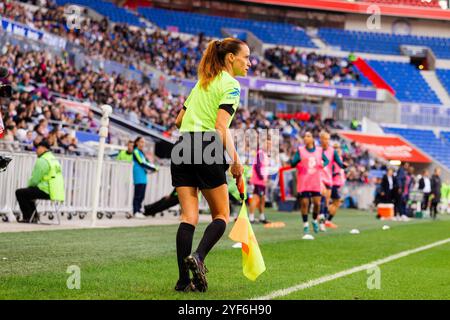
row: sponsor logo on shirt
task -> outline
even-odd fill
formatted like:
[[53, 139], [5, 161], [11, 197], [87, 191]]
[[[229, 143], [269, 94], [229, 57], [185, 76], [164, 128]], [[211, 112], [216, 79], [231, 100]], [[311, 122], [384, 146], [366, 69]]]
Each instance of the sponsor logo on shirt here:
[[233, 90], [228, 94], [230, 98], [236, 97], [240, 95], [240, 91], [239, 88], [233, 88]]

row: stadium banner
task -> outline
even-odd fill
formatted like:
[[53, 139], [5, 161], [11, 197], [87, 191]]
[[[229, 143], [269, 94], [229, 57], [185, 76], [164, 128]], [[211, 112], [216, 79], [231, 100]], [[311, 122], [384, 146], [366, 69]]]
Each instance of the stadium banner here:
[[262, 79], [251, 79], [250, 84], [251, 89], [273, 92], [278, 92], [282, 93], [295, 94], [310, 95], [330, 97], [344, 98], [377, 101], [377, 90], [353, 87], [347, 87], [305, 83], [301, 83], [293, 81], [286, 81]]
[[[245, 105], [248, 92], [248, 89], [270, 92], [293, 94], [297, 94], [338, 98], [355, 99], [373, 101], [378, 101], [380, 97], [375, 89], [352, 87], [333, 86], [327, 85], [303, 83], [292, 81], [280, 81], [282, 80], [237, 77], [241, 85], [241, 104]], [[183, 79], [179, 82], [188, 89], [191, 90], [195, 85], [196, 81], [187, 79]]]
[[345, 138], [360, 144], [363, 149], [365, 149], [379, 157], [389, 160], [398, 160], [403, 162], [420, 163], [430, 163], [432, 162], [430, 158], [418, 149], [399, 137], [394, 135], [378, 135], [341, 131], [338, 133]]
[[64, 50], [66, 48], [67, 40], [58, 36], [52, 35], [48, 33], [35, 29], [23, 24], [1, 17], [1, 27], [5, 32], [19, 36], [36, 41], [40, 41], [50, 46], [57, 47]]
[[58, 103], [62, 105], [68, 110], [70, 110], [77, 113], [81, 113], [83, 116], [87, 116], [90, 110], [90, 106], [89, 103], [85, 102], [80, 102], [61, 98], [57, 98], [55, 103]]

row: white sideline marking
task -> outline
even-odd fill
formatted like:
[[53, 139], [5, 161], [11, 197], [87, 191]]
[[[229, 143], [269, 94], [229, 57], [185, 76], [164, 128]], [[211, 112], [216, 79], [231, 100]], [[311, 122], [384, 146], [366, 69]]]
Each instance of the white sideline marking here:
[[325, 276], [312, 280], [293, 286], [288, 288], [275, 291], [265, 296], [257, 297], [251, 299], [254, 300], [270, 300], [279, 297], [286, 296], [294, 292], [299, 291], [310, 288], [314, 286], [346, 276], [355, 273], [371, 268], [375, 266], [387, 263], [418, 252], [430, 249], [434, 247], [442, 245], [450, 242], [450, 238], [442, 240], [414, 249], [404, 251], [369, 263], [346, 270], [339, 272], [335, 274]]

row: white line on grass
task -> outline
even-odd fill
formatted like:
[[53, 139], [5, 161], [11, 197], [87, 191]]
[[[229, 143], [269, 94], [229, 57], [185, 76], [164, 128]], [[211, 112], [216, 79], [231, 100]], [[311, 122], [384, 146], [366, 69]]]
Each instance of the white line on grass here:
[[355, 273], [371, 268], [375, 266], [387, 263], [401, 258], [418, 252], [430, 249], [434, 247], [442, 245], [450, 242], [450, 238], [442, 240], [424, 246], [409, 250], [404, 251], [369, 263], [346, 270], [339, 272], [335, 274], [325, 276], [312, 280], [293, 286], [288, 288], [275, 291], [265, 296], [257, 297], [251, 300], [270, 300], [279, 297], [286, 296], [294, 292], [299, 291], [313, 287], [323, 283], [337, 279]]

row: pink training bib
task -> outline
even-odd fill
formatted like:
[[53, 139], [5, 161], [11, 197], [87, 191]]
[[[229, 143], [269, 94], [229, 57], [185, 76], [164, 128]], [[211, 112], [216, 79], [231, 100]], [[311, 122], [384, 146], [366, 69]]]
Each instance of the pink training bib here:
[[341, 168], [337, 165], [336, 165], [332, 168], [334, 168], [333, 177], [333, 186], [341, 187], [342, 186], [345, 184], [346, 178], [344, 169]]
[[335, 165], [334, 156], [334, 150], [333, 148], [329, 146], [328, 148], [324, 149], [324, 152], [329, 161], [328, 165], [322, 170], [322, 175], [323, 183], [327, 186], [332, 186], [332, 168], [334, 163]]
[[317, 146], [314, 152], [310, 152], [306, 150], [306, 147], [302, 146], [304, 147], [299, 147], [299, 151], [301, 160], [297, 165], [297, 192], [321, 192], [321, 182], [323, 167], [323, 161], [322, 157], [323, 149]]
[[266, 186], [266, 185], [268, 178], [267, 169], [269, 162], [268, 158], [266, 154], [263, 150], [258, 150], [257, 155], [258, 156], [261, 162], [260, 173], [261, 171], [262, 178], [258, 177], [257, 173], [256, 172], [256, 163], [257, 163], [256, 158], [252, 166], [252, 173], [251, 177], [250, 182], [253, 185]]

